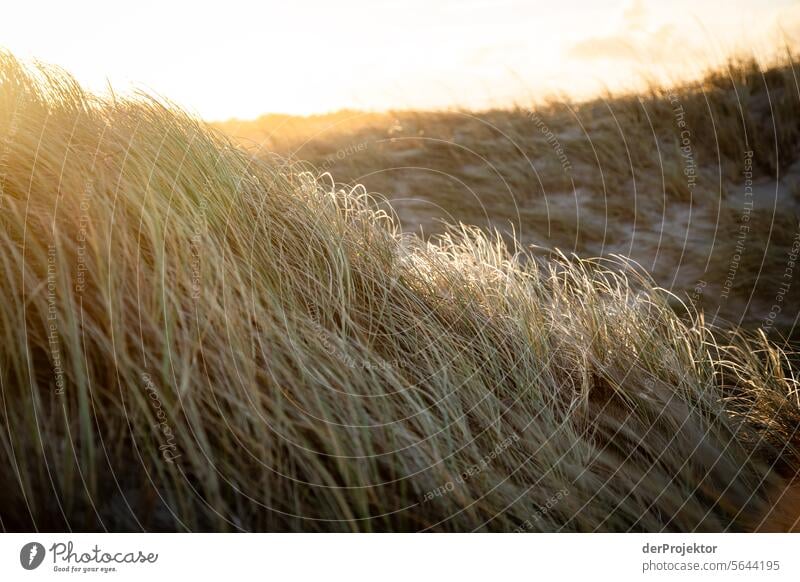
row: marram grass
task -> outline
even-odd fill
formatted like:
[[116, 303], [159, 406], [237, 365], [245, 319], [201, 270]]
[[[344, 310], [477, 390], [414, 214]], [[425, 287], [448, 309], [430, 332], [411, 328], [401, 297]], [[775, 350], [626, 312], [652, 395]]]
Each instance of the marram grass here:
[[6, 530], [570, 531], [709, 531], [789, 528], [800, 513], [792, 484], [798, 469], [798, 387], [784, 354], [763, 339], [715, 333], [690, 308], [675, 314], [667, 295], [627, 263], [560, 258], [545, 263], [471, 227], [461, 226], [430, 243], [406, 234], [360, 189], [343, 189], [276, 160], [256, 160], [174, 107], [149, 98], [103, 99], [87, 94], [67, 75], [46, 66], [28, 69], [6, 54], [0, 63], [0, 381], [0, 521]]

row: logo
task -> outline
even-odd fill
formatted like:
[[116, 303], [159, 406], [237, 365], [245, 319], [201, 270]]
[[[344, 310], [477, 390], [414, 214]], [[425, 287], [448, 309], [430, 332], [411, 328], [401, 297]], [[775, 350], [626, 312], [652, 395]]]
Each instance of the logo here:
[[45, 557], [45, 549], [43, 545], [37, 542], [29, 542], [23, 546], [20, 552], [20, 562], [23, 568], [27, 570], [33, 570], [40, 566]]

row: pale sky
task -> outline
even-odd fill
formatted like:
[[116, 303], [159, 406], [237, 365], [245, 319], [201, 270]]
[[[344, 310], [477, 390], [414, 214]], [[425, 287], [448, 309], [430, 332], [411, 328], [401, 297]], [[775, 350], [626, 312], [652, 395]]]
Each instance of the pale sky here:
[[206, 119], [251, 118], [270, 112], [301, 114], [320, 113], [345, 108], [366, 109], [468, 107], [477, 108], [521, 102], [558, 93], [585, 97], [601, 88], [630, 88], [645, 75], [679, 75], [738, 50], [764, 55], [783, 42], [783, 35], [800, 47], [800, 2], [793, 0], [677, 0], [673, 1], [619, 0], [600, 2], [585, 0], [399, 0], [306, 0], [251, 3], [234, 0], [183, 3], [159, 1], [116, 2], [18, 1], [5, 2], [0, 19], [0, 45], [23, 59], [35, 58], [65, 68], [87, 87], [102, 92], [109, 83], [121, 94], [135, 87], [166, 97]]

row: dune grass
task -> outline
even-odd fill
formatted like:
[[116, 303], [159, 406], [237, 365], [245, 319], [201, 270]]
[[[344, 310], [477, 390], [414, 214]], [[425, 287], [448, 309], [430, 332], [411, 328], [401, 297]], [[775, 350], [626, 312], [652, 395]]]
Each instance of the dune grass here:
[[[800, 235], [800, 73], [794, 53], [789, 50], [784, 58], [765, 64], [746, 58], [735, 59], [695, 81], [677, 81], [668, 87], [653, 82], [644, 94], [602, 96], [584, 103], [555, 101], [534, 106], [481, 112], [451, 111], [346, 112], [303, 118], [269, 115], [257, 120], [221, 123], [217, 126], [256, 154], [274, 152], [309, 163], [316, 173], [327, 171], [346, 184], [364, 184], [368, 190], [387, 196], [406, 230], [434, 234], [445, 230], [444, 224], [461, 222], [497, 229], [524, 245], [537, 245], [547, 252], [554, 247], [587, 258], [619, 253], [638, 261], [661, 284], [685, 300], [691, 297], [703, 306], [711, 323], [766, 329], [776, 341], [790, 338], [799, 346], [797, 310], [786, 309], [770, 317], [793, 246]], [[786, 305], [800, 305], [800, 285], [794, 283], [785, 298]], [[754, 196], [746, 196], [745, 171], [752, 177]], [[738, 250], [740, 228], [748, 229]]]
[[406, 233], [363, 188], [338, 186], [278, 157], [254, 157], [172, 105], [147, 98], [103, 99], [87, 94], [65, 73], [46, 67], [26, 68], [7, 54], [0, 63], [0, 334], [0, 465], [0, 525], [7, 530], [420, 531], [702, 531], [780, 529], [796, 521], [781, 502], [798, 471], [798, 385], [784, 353], [762, 337], [716, 333], [689, 305], [679, 314], [671, 297], [625, 259], [537, 258], [502, 236], [461, 224], [427, 241]]

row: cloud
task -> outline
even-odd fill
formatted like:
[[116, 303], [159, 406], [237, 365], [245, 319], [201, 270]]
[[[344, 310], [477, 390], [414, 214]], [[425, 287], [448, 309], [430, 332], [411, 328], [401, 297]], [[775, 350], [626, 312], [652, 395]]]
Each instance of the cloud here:
[[654, 29], [650, 24], [652, 19], [643, 0], [633, 0], [623, 13], [620, 26], [614, 34], [586, 39], [575, 44], [567, 51], [569, 57], [585, 60], [645, 61], [676, 62], [685, 59], [691, 46], [688, 37], [671, 24], [664, 24]]
[[685, 56], [688, 49], [687, 39], [682, 36], [673, 25], [667, 24], [662, 26], [654, 32], [636, 32], [624, 31], [610, 36], [590, 38], [575, 44], [568, 51], [569, 57], [588, 60], [631, 60], [635, 61], [654, 60], [661, 62], [669, 62], [682, 60]]
[[632, 31], [645, 29], [648, 19], [647, 10], [644, 4], [643, 0], [634, 0], [630, 6], [625, 11], [623, 16], [626, 28]]

